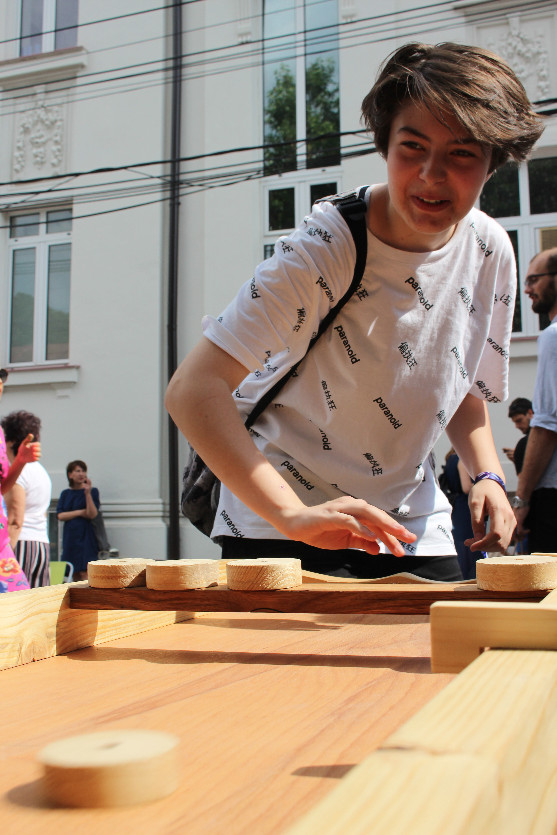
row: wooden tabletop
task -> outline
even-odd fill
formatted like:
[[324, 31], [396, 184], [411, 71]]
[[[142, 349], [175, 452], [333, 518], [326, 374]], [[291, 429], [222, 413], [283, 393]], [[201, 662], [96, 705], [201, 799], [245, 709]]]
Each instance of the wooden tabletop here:
[[[226, 615], [210, 615], [0, 672], [3, 705], [0, 819], [4, 833], [97, 833], [106, 826], [122, 832], [197, 833], [282, 833], [334, 787], [343, 776], [445, 686], [454, 676], [430, 673], [429, 624], [426, 616], [238, 613]], [[50, 742], [63, 737], [115, 728], [168, 730], [180, 736], [181, 786], [171, 797], [147, 805], [115, 810], [60, 809], [42, 800], [37, 753]]]

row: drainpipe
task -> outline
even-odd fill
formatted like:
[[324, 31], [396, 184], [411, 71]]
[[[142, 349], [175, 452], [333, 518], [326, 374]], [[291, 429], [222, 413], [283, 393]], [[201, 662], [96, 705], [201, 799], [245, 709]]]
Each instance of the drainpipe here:
[[[171, 103], [171, 150], [168, 255], [167, 340], [167, 370], [169, 381], [177, 366], [177, 321], [179, 246], [180, 180], [181, 128], [182, 62], [182, 3], [178, 0], [172, 4], [172, 53], [173, 61]], [[178, 452], [178, 429], [169, 416], [168, 423], [168, 458], [169, 480], [168, 492], [169, 508], [169, 519], [167, 533], [167, 559], [178, 559], [180, 555], [180, 533], [179, 520], [180, 508]]]

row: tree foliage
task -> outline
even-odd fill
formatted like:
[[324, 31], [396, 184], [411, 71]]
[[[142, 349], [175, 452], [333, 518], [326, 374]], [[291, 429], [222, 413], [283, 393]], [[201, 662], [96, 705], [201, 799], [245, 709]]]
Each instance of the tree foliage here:
[[[306, 122], [308, 167], [319, 167], [338, 163], [340, 158], [339, 121], [339, 88], [336, 79], [336, 66], [333, 59], [320, 57], [315, 59], [306, 69]], [[267, 94], [265, 110], [265, 150], [264, 157], [266, 174], [277, 173], [296, 169], [296, 86], [294, 74], [290, 65], [283, 63], [275, 70], [273, 86]]]

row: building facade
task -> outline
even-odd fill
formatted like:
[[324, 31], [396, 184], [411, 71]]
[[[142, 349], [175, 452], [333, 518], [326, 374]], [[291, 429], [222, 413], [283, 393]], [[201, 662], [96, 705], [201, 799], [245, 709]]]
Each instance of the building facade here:
[[[176, 528], [179, 474], [185, 458], [185, 442], [173, 436], [162, 402], [170, 368], [198, 341], [202, 314], [218, 314], [271, 249], [277, 237], [295, 227], [318, 196], [385, 179], [385, 165], [360, 123], [360, 105], [386, 55], [409, 40], [470, 42], [495, 50], [513, 66], [548, 125], [528, 164], [504, 168], [487, 185], [480, 204], [508, 229], [518, 258], [519, 280], [511, 353], [511, 397], [532, 396], [537, 357], [536, 338], [543, 323], [531, 311], [521, 285], [533, 253], [557, 242], [557, 72], [552, 47], [557, 35], [557, 3], [459, 0], [431, 5], [365, 0], [214, 0], [149, 5], [132, 0], [13, 0], [0, 11], [0, 222], [1, 363], [10, 370], [0, 414], [24, 407], [43, 420], [43, 461], [53, 480], [55, 497], [66, 486], [65, 467], [69, 460], [83, 458], [100, 493], [110, 541], [125, 556], [177, 556], [177, 546], [168, 531]], [[215, 556], [219, 551], [187, 523], [180, 522], [180, 556]], [[502, 403], [489, 406], [498, 448], [513, 446], [518, 438]], [[514, 486], [513, 468], [500, 452], [510, 486]]]

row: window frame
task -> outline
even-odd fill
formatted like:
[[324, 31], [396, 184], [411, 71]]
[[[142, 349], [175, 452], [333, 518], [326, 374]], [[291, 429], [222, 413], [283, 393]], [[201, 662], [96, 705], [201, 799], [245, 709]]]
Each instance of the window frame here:
[[[341, 170], [339, 165], [331, 168], [321, 169], [308, 169], [304, 171], [295, 171], [280, 175], [275, 175], [265, 178], [263, 187], [264, 201], [264, 229], [263, 252], [268, 245], [274, 245], [279, 237], [290, 234], [311, 211], [311, 187], [335, 181], [337, 194], [342, 191], [341, 178]], [[272, 190], [294, 188], [294, 226], [270, 230], [269, 221], [269, 197]]]
[[[306, 84], [308, 69], [308, 57], [313, 54], [311, 46], [311, 33], [320, 29], [307, 29], [306, 14], [306, 4], [312, 0], [292, 0], [291, 9], [294, 19], [294, 31], [288, 35], [270, 36], [272, 40], [285, 41], [283, 49], [292, 49], [290, 60], [292, 64], [295, 89], [294, 126], [295, 149], [294, 153], [295, 168], [284, 169], [279, 175], [289, 174], [298, 171], [320, 171], [324, 165], [308, 166], [311, 142], [308, 138], [307, 120], [308, 108]], [[272, 66], [280, 67], [285, 61], [267, 59], [264, 42], [262, 52], [263, 80], [263, 142], [267, 142], [267, 126], [265, 114], [267, 104], [266, 73], [268, 68]], [[336, 32], [337, 74], [340, 75], [339, 34], [338, 28], [340, 21], [340, 0], [336, 0]], [[340, 107], [340, 84], [339, 82], [338, 101], [338, 128], [340, 133], [341, 112]], [[341, 145], [339, 136], [338, 153], [340, 162]], [[274, 172], [264, 175], [271, 177], [278, 175]], [[263, 2], [263, 19], [265, 19], [265, 6]], [[322, 50], [325, 55], [332, 50]], [[263, 33], [266, 25], [263, 21]], [[277, 49], [276, 45], [271, 49]], [[319, 57], [319, 51], [315, 55]]]
[[522, 330], [512, 332], [512, 341], [529, 340], [537, 337], [541, 332], [539, 316], [533, 312], [528, 298], [524, 292], [524, 281], [531, 259], [542, 249], [541, 240], [541, 230], [557, 227], [557, 212], [530, 214], [529, 162], [540, 159], [557, 158], [557, 148], [545, 148], [528, 160], [517, 164], [518, 178], [519, 215], [495, 217], [494, 219], [507, 231], [516, 231], [517, 235], [519, 257], [517, 265], [518, 280], [517, 291], [520, 297]]
[[[12, 212], [8, 218], [8, 235], [7, 256], [9, 260], [8, 267], [7, 298], [7, 321], [5, 349], [10, 368], [17, 369], [64, 365], [68, 363], [70, 358], [70, 334], [68, 325], [68, 346], [67, 357], [63, 358], [47, 359], [48, 313], [49, 267], [49, 253], [52, 246], [63, 244], [70, 244], [70, 282], [68, 304], [68, 317], [71, 313], [71, 266], [73, 230], [54, 232], [47, 232], [47, 217], [50, 212], [66, 210], [73, 214], [71, 205], [56, 205], [39, 208], [32, 207], [26, 212]], [[12, 311], [14, 275], [14, 252], [34, 248], [35, 257], [33, 327], [32, 359], [20, 361], [12, 359]], [[39, 214], [39, 234], [10, 237], [11, 218]]]
[[[40, 33], [35, 34], [41, 38], [41, 49], [35, 52], [23, 52], [23, 46], [24, 42], [31, 39], [32, 35], [23, 35], [23, 3], [21, 1], [19, 19], [19, 46], [18, 51], [19, 57], [27, 57], [56, 51], [56, 39], [57, 35], [64, 27], [57, 27], [57, 0], [42, 0], [42, 25]], [[75, 23], [76, 37], [73, 46], [77, 46], [77, 36], [78, 22]], [[79, 0], [75, 0], [77, 5]]]

